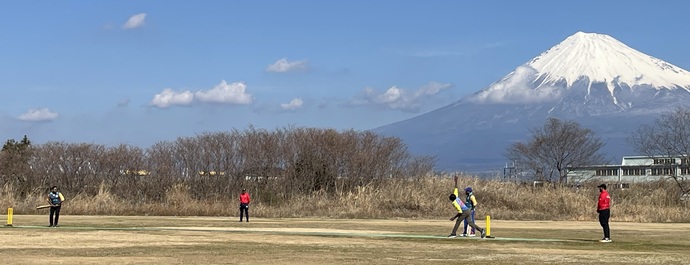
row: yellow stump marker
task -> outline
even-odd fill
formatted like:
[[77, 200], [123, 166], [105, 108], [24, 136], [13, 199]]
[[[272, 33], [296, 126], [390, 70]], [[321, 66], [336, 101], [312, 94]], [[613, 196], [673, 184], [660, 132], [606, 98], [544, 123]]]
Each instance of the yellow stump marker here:
[[8, 208], [7, 217], [7, 221], [6, 226], [12, 226], [13, 210], [13, 208]]
[[486, 217], [486, 231], [487, 233], [486, 232], [487, 237], [490, 236], [490, 217], [488, 214]]

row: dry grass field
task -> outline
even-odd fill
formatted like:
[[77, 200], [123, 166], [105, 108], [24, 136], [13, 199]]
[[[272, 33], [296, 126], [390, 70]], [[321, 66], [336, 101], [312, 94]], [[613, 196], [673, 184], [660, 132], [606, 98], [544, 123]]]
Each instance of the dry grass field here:
[[[558, 264], [690, 264], [690, 224], [612, 222], [613, 243], [599, 243], [600, 228], [597, 222], [557, 221], [512, 221], [492, 220], [491, 228], [492, 239], [467, 238], [445, 239], [454, 223], [446, 220], [368, 219], [332, 219], [300, 218], [277, 219], [255, 218], [250, 223], [238, 222], [236, 218], [206, 217], [61, 216], [61, 228], [46, 228], [47, 215], [15, 215], [13, 226], [0, 229], [3, 246], [0, 251], [4, 264], [275, 264]], [[485, 223], [481, 220], [477, 222], [483, 227]], [[0, 220], [5, 221], [5, 216], [0, 216]]]

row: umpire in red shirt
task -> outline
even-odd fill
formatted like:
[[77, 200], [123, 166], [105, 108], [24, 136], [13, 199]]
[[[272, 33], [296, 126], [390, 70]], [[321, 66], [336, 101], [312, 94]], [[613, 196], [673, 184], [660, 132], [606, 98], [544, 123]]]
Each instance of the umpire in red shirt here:
[[249, 222], [249, 217], [248, 210], [250, 202], [250, 196], [246, 191], [246, 189], [243, 189], [242, 192], [239, 197], [240, 205], [240, 222], [242, 222], [243, 216], [244, 215], [246, 215], [246, 222]]
[[604, 242], [606, 243], [611, 242], [610, 233], [609, 223], [610, 213], [610, 201], [611, 199], [609, 194], [606, 189], [606, 184], [602, 184], [598, 186], [600, 192], [598, 200], [597, 209], [599, 216], [599, 221], [603, 229], [604, 234], [604, 238], [599, 242]]

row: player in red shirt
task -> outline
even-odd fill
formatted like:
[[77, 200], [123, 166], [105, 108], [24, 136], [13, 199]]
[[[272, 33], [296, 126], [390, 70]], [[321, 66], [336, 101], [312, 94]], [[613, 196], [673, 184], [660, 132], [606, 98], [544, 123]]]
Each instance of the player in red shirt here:
[[610, 201], [611, 199], [609, 194], [606, 189], [606, 185], [602, 184], [598, 186], [600, 192], [597, 207], [597, 211], [599, 214], [599, 221], [603, 229], [604, 234], [604, 238], [599, 242], [606, 242], [604, 243], [612, 242], [610, 236], [609, 220], [610, 216]]
[[240, 205], [240, 222], [242, 222], [243, 216], [244, 215], [246, 215], [246, 222], [249, 222], [249, 217], [248, 210], [250, 202], [250, 196], [246, 191], [246, 189], [243, 189], [242, 192], [239, 197]]

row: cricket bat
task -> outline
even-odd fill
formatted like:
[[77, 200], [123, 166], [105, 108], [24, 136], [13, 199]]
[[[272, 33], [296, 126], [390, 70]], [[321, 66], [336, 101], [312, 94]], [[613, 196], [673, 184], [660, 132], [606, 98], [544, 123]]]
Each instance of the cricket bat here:
[[39, 205], [41, 206], [37, 206], [36, 209], [39, 210], [37, 209], [42, 209], [51, 207], [51, 205]]

